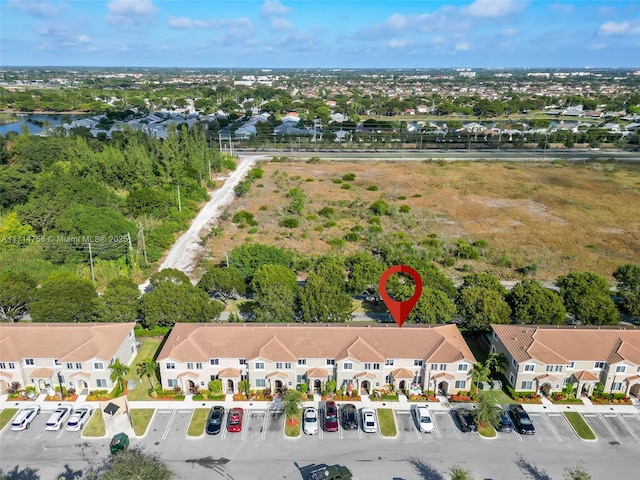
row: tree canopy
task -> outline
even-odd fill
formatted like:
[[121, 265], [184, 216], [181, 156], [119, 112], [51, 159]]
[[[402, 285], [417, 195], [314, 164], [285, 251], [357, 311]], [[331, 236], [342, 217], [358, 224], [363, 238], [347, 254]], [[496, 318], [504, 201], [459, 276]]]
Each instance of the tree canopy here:
[[62, 272], [54, 274], [47, 278], [36, 291], [29, 308], [30, 314], [34, 322], [85, 322], [94, 320], [98, 309], [98, 297], [92, 283], [76, 275]]
[[36, 292], [37, 281], [25, 273], [9, 271], [0, 274], [0, 320], [13, 322], [23, 315], [27, 312]]
[[461, 326], [470, 330], [474, 330], [487, 331], [492, 323], [499, 324], [504, 324], [509, 323], [511, 311], [509, 306], [498, 292], [484, 288], [476, 287], [462, 288], [459, 293], [456, 302], [461, 319]]
[[506, 299], [513, 312], [513, 316], [516, 322], [528, 324], [561, 324], [565, 323], [566, 317], [566, 310], [562, 302], [562, 298], [555, 292], [549, 289], [543, 288], [539, 281], [531, 280], [524, 280], [512, 288], [507, 294]]
[[622, 310], [629, 315], [639, 319], [640, 317], [640, 264], [627, 264], [617, 268], [613, 273], [614, 278], [618, 281], [618, 291], [621, 297], [621, 302]]
[[575, 271], [558, 278], [557, 283], [560, 288], [560, 293], [563, 298], [566, 309], [577, 319], [586, 324], [603, 325], [616, 325], [619, 321], [619, 314], [611, 298], [610, 285], [604, 277], [592, 272], [579, 272]]

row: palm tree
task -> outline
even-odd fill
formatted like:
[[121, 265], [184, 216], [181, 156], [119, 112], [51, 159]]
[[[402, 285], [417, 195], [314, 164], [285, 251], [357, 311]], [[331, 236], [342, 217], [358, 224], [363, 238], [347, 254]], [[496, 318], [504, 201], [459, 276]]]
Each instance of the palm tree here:
[[147, 358], [138, 363], [136, 373], [141, 380], [145, 375], [150, 383], [152, 389], [155, 388], [155, 384], [154, 379], [157, 379], [157, 374], [158, 368], [156, 363], [153, 358]]
[[485, 366], [489, 368], [490, 373], [494, 375], [498, 373], [503, 372], [506, 368], [508, 364], [506, 356], [502, 353], [490, 353], [486, 361], [485, 362]]
[[567, 467], [564, 474], [563, 479], [566, 480], [592, 480], [592, 476], [584, 469], [583, 465], [579, 463], [576, 467], [572, 468]]
[[472, 480], [471, 474], [469, 470], [459, 467], [450, 467], [449, 471], [451, 475], [451, 480]]
[[121, 363], [121, 362], [117, 357], [114, 362], [108, 367], [111, 372], [110, 377], [111, 381], [115, 382], [118, 388], [121, 392], [124, 391], [124, 379], [129, 371], [129, 367]]
[[284, 395], [282, 399], [284, 403], [283, 409], [285, 414], [288, 419], [290, 419], [298, 415], [300, 411], [302, 398], [302, 393], [295, 389], [288, 389]]
[[498, 415], [500, 408], [488, 395], [481, 395], [478, 401], [477, 406], [473, 413], [474, 418], [478, 424], [490, 424], [494, 427], [498, 427]]
[[489, 374], [489, 369], [485, 364], [484, 366], [481, 362], [477, 362], [474, 366], [472, 370], [472, 378], [476, 385], [476, 394], [479, 389], [479, 383], [487, 378]]

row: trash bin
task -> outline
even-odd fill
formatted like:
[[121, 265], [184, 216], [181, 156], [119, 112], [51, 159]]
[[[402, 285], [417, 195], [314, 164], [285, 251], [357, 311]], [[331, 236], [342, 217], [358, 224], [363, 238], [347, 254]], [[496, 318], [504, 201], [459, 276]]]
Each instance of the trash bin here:
[[129, 445], [129, 440], [128, 436], [124, 433], [117, 433], [112, 439], [110, 443], [110, 451], [112, 455], [120, 451], [126, 450]]

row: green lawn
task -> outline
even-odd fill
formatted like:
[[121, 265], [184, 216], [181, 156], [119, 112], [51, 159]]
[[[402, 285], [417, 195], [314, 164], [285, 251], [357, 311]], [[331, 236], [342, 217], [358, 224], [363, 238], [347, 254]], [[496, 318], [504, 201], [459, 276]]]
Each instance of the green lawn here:
[[300, 436], [301, 426], [302, 410], [297, 415], [290, 420], [288, 419], [285, 420], [285, 435], [288, 437], [296, 437]]
[[490, 398], [492, 402], [501, 405], [514, 403], [514, 400], [509, 397], [506, 393], [501, 390], [496, 390], [484, 391], [480, 390], [481, 394]]
[[82, 435], [88, 437], [102, 437], [106, 434], [106, 430], [104, 420], [101, 412], [99, 408], [94, 410], [92, 416], [83, 430]]
[[585, 440], [595, 440], [596, 436], [579, 412], [563, 412], [565, 416], [572, 426], [579, 437]]
[[9, 408], [1, 410], [0, 413], [0, 431], [13, 417], [13, 416], [17, 413], [18, 409]]
[[382, 436], [387, 437], [393, 437], [397, 435], [397, 431], [396, 426], [394, 415], [392, 409], [377, 409], [378, 420], [380, 425], [380, 432]]
[[194, 411], [187, 433], [188, 436], [197, 437], [203, 435], [208, 415], [210, 409], [206, 408], [198, 408]]
[[491, 424], [483, 424], [478, 426], [478, 433], [482, 436], [486, 438], [494, 438], [498, 435], [497, 434], [494, 428]]
[[130, 380], [136, 380], [136, 389], [128, 392], [127, 397], [129, 401], [152, 400], [154, 399], [148, 395], [148, 391], [151, 386], [147, 378], [145, 377], [141, 379], [138, 376], [136, 372], [138, 363], [147, 358], [154, 358], [163, 339], [159, 337], [144, 337], [139, 339], [141, 343], [136, 357], [134, 361], [131, 365], [129, 373], [125, 376], [125, 384]]
[[146, 431], [154, 413], [155, 409], [131, 409], [130, 412], [131, 420], [134, 431], [137, 436], [142, 436]]

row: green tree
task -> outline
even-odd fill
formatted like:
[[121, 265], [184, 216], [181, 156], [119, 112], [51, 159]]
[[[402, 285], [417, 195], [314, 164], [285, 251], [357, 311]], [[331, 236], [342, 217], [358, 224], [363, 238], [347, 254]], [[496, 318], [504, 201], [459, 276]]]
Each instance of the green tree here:
[[[407, 322], [412, 323], [440, 324], [450, 322], [456, 314], [456, 305], [443, 291], [436, 289], [427, 287], [423, 287], [422, 293], [417, 303], [407, 318]], [[398, 280], [396, 276], [392, 276], [389, 280], [387, 287], [387, 291], [396, 301], [404, 301], [412, 297], [415, 291], [415, 285], [411, 282]]]
[[202, 289], [210, 295], [214, 295], [223, 299], [227, 299], [234, 296], [246, 294], [246, 288], [243, 277], [237, 269], [232, 267], [228, 268], [216, 267], [212, 267], [205, 273], [198, 283], [198, 287]]
[[147, 358], [136, 364], [136, 372], [139, 378], [146, 377], [149, 382], [152, 389], [155, 388], [155, 380], [157, 380], [158, 376], [159, 369], [157, 364], [153, 358]]
[[460, 289], [472, 288], [477, 287], [492, 290], [498, 293], [502, 296], [507, 292], [496, 276], [487, 272], [475, 272], [464, 277]]
[[512, 310], [514, 318], [518, 322], [528, 324], [563, 324], [566, 319], [566, 310], [560, 296], [555, 292], [542, 286], [537, 280], [524, 280], [512, 288], [506, 295], [506, 300]]
[[507, 357], [502, 353], [493, 352], [489, 354], [487, 359], [485, 362], [485, 366], [489, 369], [489, 373], [493, 375], [504, 371], [508, 365]]
[[346, 265], [349, 271], [347, 286], [348, 292], [354, 295], [360, 295], [365, 292], [370, 291], [376, 291], [379, 280], [386, 268], [384, 264], [370, 255], [362, 254], [355, 254], [347, 258]]
[[479, 397], [476, 408], [473, 412], [474, 419], [479, 424], [489, 424], [496, 428], [499, 426], [499, 419], [498, 415], [501, 411], [501, 407], [495, 403], [495, 401], [492, 396], [481, 394]]
[[95, 319], [98, 308], [98, 297], [92, 283], [75, 275], [64, 272], [54, 274], [47, 278], [36, 291], [29, 308], [30, 314], [34, 322], [87, 322]]
[[611, 298], [610, 285], [604, 277], [592, 272], [580, 272], [576, 271], [558, 278], [557, 283], [567, 311], [577, 319], [587, 324], [604, 325], [616, 325], [619, 321], [619, 314]]
[[20, 221], [16, 212], [10, 212], [4, 217], [0, 217], [0, 250], [6, 249], [17, 248], [21, 237], [30, 237], [34, 235], [34, 229], [29, 225], [25, 224]]
[[238, 387], [240, 392], [245, 393], [243, 394], [248, 395], [250, 390], [250, 384], [249, 380], [245, 379], [244, 379], [239, 382]]
[[222, 395], [223, 391], [223, 387], [222, 380], [220, 379], [217, 379], [210, 381], [208, 385], [210, 391], [212, 395], [217, 396], [218, 396]]
[[250, 283], [256, 270], [262, 266], [268, 264], [275, 264], [287, 267], [291, 267], [293, 263], [293, 258], [291, 254], [284, 249], [256, 243], [244, 244], [234, 247], [228, 256], [230, 265], [238, 270], [246, 280]]
[[477, 362], [474, 366], [472, 370], [472, 381], [474, 381], [476, 386], [476, 394], [479, 390], [479, 385], [482, 381], [486, 381], [490, 373], [490, 368], [481, 362]]
[[460, 289], [457, 299], [456, 304], [458, 308], [458, 312], [462, 318], [462, 326], [470, 330], [488, 331], [492, 323], [503, 324], [509, 323], [511, 310], [500, 294], [493, 290], [477, 287]]
[[581, 463], [580, 463], [574, 467], [566, 467], [564, 471], [563, 480], [592, 480], [592, 476], [589, 474]]
[[124, 391], [124, 378], [128, 373], [130, 369], [127, 365], [122, 364], [119, 358], [116, 358], [114, 362], [107, 367], [110, 371], [110, 379], [115, 383], [117, 388], [120, 392]]
[[472, 477], [470, 471], [461, 467], [454, 466], [449, 469], [450, 476], [450, 480], [472, 480]]
[[618, 283], [617, 287], [622, 299], [621, 306], [623, 311], [639, 320], [640, 316], [640, 265], [630, 263], [616, 268], [613, 274]]
[[137, 285], [131, 279], [124, 277], [118, 277], [109, 281], [102, 296], [100, 298], [102, 305], [99, 317], [99, 321], [112, 322], [135, 322], [138, 317], [140, 291]]
[[26, 273], [21, 273], [10, 271], [0, 274], [0, 320], [14, 322], [27, 312], [36, 292], [37, 282]]
[[296, 417], [300, 412], [302, 403], [303, 393], [293, 388], [289, 388], [283, 396], [282, 399], [283, 405], [283, 409], [286, 416], [289, 419]]
[[119, 452], [106, 458], [101, 466], [88, 472], [83, 480], [139, 480], [143, 479], [156, 480], [172, 480], [176, 478], [174, 474], [167, 464], [162, 460], [158, 454], [145, 452], [137, 447], [133, 447], [126, 450]]
[[311, 272], [308, 277], [305, 286], [299, 292], [300, 311], [304, 322], [345, 322], [351, 319], [351, 314], [353, 310], [352, 298], [345, 292], [341, 285], [331, 281], [319, 273]]

